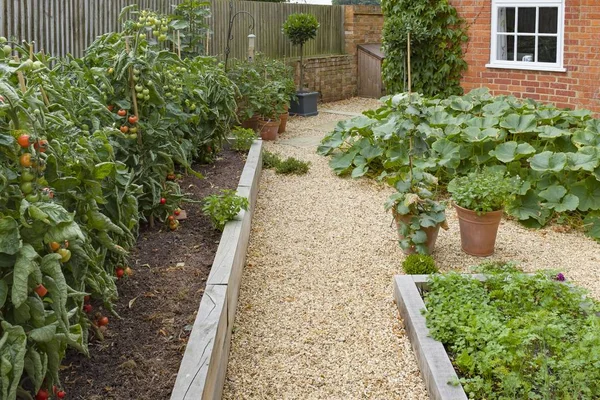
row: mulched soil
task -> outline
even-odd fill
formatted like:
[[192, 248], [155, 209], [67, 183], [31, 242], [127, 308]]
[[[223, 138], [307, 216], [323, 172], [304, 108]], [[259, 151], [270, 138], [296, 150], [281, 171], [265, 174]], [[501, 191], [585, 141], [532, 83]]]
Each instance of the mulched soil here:
[[[218, 245], [221, 233], [213, 229], [208, 218], [202, 214], [201, 204], [183, 203], [188, 217], [175, 232], [169, 231], [166, 225], [158, 224], [154, 228], [144, 227], [141, 232], [136, 250], [132, 253], [131, 265], [134, 270], [133, 276], [118, 283], [120, 297], [114, 308], [122, 319], [111, 317], [108, 330], [104, 341], [90, 340], [90, 359], [74, 352], [68, 352], [61, 375], [61, 379], [69, 399], [99, 400], [104, 399], [169, 399], [186, 344], [205, 286]], [[214, 164], [194, 166], [194, 170], [201, 172], [205, 179], [187, 176], [180, 183], [183, 191], [190, 194], [190, 199], [199, 200], [222, 189], [236, 189], [245, 161], [241, 154], [224, 150]], [[101, 304], [94, 304], [94, 310], [101, 310]]]

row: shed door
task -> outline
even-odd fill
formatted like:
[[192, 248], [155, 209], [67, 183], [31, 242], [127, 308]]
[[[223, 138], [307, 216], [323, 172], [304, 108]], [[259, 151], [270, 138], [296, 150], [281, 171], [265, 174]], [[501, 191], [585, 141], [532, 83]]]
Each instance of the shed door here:
[[380, 98], [382, 94], [381, 60], [363, 51], [359, 50], [358, 55], [358, 95], [361, 97]]

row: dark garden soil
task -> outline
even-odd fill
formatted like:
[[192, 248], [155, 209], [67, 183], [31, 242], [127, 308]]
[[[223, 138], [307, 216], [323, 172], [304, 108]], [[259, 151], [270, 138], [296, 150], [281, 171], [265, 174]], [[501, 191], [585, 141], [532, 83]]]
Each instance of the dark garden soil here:
[[[120, 297], [114, 308], [122, 319], [109, 316], [110, 320], [105, 340], [101, 342], [94, 338], [90, 339], [90, 359], [71, 351], [63, 363], [61, 379], [69, 399], [99, 400], [104, 399], [169, 399], [190, 331], [220, 239], [220, 233], [211, 227], [209, 219], [201, 213], [201, 204], [183, 203], [188, 217], [175, 232], [170, 232], [166, 225], [158, 224], [153, 228], [143, 227], [135, 250], [132, 254], [131, 263], [134, 273], [131, 277], [118, 282]], [[231, 151], [223, 151], [214, 164], [193, 166], [195, 170], [204, 174], [205, 180], [186, 175], [181, 183], [182, 191], [190, 194], [190, 199], [199, 200], [222, 189], [236, 189], [244, 164], [244, 156]], [[92, 303], [96, 312], [102, 305]]]

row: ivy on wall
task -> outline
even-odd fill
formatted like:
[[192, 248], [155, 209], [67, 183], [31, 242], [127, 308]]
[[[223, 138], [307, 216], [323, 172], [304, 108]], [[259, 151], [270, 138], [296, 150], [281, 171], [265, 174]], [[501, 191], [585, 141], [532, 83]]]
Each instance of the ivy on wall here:
[[386, 56], [383, 65], [383, 78], [388, 94], [407, 91], [407, 37], [409, 31], [411, 36], [411, 54], [412, 90], [431, 97], [438, 95], [444, 97], [462, 93], [460, 82], [461, 75], [468, 67], [463, 58], [461, 44], [468, 40], [464, 20], [458, 16], [456, 9], [446, 0], [382, 0], [382, 8], [385, 20], [383, 31], [383, 44]]

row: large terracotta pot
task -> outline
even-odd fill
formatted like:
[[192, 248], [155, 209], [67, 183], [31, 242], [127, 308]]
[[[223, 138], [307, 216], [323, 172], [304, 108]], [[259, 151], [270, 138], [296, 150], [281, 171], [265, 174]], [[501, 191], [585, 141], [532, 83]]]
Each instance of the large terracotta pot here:
[[459, 221], [461, 240], [461, 245], [464, 252], [471, 255], [481, 257], [489, 256], [493, 254], [499, 225], [503, 214], [503, 210], [488, 212], [479, 214], [474, 211], [466, 209], [454, 204]]
[[252, 117], [242, 121], [241, 124], [242, 128], [249, 129], [253, 129], [255, 132], [258, 131], [258, 121], [259, 119], [257, 115], [252, 116]]
[[267, 120], [259, 119], [258, 124], [259, 131], [260, 135], [263, 140], [276, 140], [278, 137], [278, 132], [280, 123], [280, 119], [272, 120]]
[[[433, 227], [421, 228], [426, 233], [427, 237], [426, 248], [427, 246], [427, 254], [432, 254], [435, 248], [435, 245], [438, 235], [441, 224], [436, 225], [438, 226]], [[414, 215], [400, 215], [394, 210], [392, 210], [398, 232], [399, 239], [403, 241], [404, 236], [400, 234], [401, 222], [409, 224]], [[413, 254], [417, 251], [413, 246], [407, 250], [402, 249], [404, 253], [408, 255]]]

